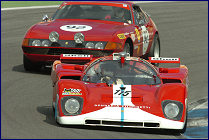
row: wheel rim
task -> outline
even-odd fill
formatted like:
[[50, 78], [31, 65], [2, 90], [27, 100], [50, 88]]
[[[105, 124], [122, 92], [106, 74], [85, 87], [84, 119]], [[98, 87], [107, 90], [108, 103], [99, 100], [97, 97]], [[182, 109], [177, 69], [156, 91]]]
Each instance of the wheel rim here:
[[125, 53], [129, 53], [130, 55], [130, 46], [131, 45], [127, 44], [126, 43], [124, 51]]
[[160, 55], [159, 44], [157, 40], [155, 45], [154, 52], [154, 57], [160, 57]]

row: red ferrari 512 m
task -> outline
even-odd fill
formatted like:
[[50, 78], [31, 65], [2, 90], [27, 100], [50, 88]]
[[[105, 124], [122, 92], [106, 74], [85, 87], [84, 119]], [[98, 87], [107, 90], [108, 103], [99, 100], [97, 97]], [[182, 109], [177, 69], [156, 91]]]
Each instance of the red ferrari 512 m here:
[[[186, 127], [187, 103], [188, 73], [188, 68], [184, 65], [180, 65], [180, 58], [161, 58], [149, 57], [149, 60], [145, 60], [140, 58], [127, 56], [123, 51], [119, 53], [114, 53], [113, 56], [107, 56], [95, 59], [92, 55], [70, 54], [65, 54], [61, 55], [61, 60], [57, 60], [53, 63], [51, 76], [53, 85], [53, 108], [55, 112], [55, 119], [59, 124], [72, 125], [87, 125], [106, 126], [123, 127], [146, 128], [155, 128], [172, 129], [184, 131]], [[179, 66], [171, 68], [165, 68], [153, 66], [151, 63], [172, 63]], [[91, 61], [84, 65], [70, 64], [66, 63], [77, 59]]]
[[[104, 2], [100, 1], [86, 2], [73, 2], [63, 2], [53, 16], [49, 19], [47, 15], [43, 17], [43, 22], [38, 23], [31, 27], [27, 32], [22, 43], [23, 57], [23, 61], [25, 70], [40, 69], [43, 65], [51, 65], [53, 61], [58, 60], [61, 54], [89, 54], [96, 58], [106, 56], [110, 56], [115, 52], [123, 52], [130, 53], [131, 56], [147, 58], [148, 57], [160, 57], [160, 45], [159, 34], [155, 24], [148, 14], [142, 10], [139, 6], [131, 2], [117, 1], [119, 2]], [[81, 60], [77, 60], [77, 63], [86, 63]]]

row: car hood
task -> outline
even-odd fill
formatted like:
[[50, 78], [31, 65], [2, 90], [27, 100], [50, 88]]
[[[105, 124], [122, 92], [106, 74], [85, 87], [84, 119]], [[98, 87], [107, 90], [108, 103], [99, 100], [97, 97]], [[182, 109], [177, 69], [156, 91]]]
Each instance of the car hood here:
[[[108, 21], [96, 20], [70, 20], [58, 19], [51, 22], [42, 22], [35, 25], [32, 29], [30, 33], [30, 38], [39, 38], [48, 39], [50, 32], [54, 31], [58, 32], [60, 36], [60, 40], [72, 40], [74, 39], [74, 35], [78, 32], [82, 32], [84, 34], [85, 38], [85, 40], [87, 40], [91, 41], [91, 40], [95, 41], [95, 39], [100, 41], [111, 40], [116, 32], [121, 33], [122, 33], [127, 26], [130, 26], [123, 23], [117, 22]], [[69, 26], [76, 25], [82, 25], [90, 27], [91, 29], [87, 31], [69, 31], [61, 29], [61, 27], [67, 26], [71, 25]]]
[[88, 94], [86, 96], [89, 102], [89, 105], [87, 106], [93, 106], [98, 105], [102, 107], [103, 106], [104, 108], [104, 105], [113, 105], [111, 104], [117, 105], [121, 105], [121, 98], [123, 98], [124, 105], [129, 105], [132, 107], [146, 107], [141, 109], [149, 110], [151, 112], [155, 112], [155, 111], [159, 112], [159, 108], [161, 108], [161, 105], [159, 101], [159, 97], [155, 96], [157, 93], [160, 86], [160, 85], [151, 86], [147, 85], [123, 85], [127, 88], [124, 91], [123, 96], [121, 96], [121, 93], [119, 85], [115, 85], [112, 87], [108, 87], [104, 85], [99, 84], [93, 85], [95, 84], [89, 84], [91, 85], [87, 85]]

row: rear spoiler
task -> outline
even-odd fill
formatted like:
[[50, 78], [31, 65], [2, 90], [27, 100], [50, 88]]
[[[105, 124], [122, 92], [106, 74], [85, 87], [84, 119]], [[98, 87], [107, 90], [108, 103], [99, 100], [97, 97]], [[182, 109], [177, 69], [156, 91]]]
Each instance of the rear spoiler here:
[[94, 55], [82, 54], [61, 54], [60, 57], [61, 62], [90, 62], [88, 61], [92, 60], [93, 56]]
[[149, 57], [149, 62], [152, 63], [176, 63], [180, 64], [180, 58], [171, 58], [157, 57]]

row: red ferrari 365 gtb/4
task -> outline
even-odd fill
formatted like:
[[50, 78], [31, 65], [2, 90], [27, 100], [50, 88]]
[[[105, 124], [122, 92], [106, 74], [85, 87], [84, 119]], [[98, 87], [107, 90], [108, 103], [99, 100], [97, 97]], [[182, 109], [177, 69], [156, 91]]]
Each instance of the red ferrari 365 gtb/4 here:
[[[148, 61], [140, 58], [126, 56], [123, 51], [112, 56], [107, 56], [93, 60], [91, 55], [80, 55], [71, 54], [61, 55], [61, 59], [54, 62], [51, 76], [53, 84], [53, 106], [55, 113], [55, 119], [59, 124], [74, 125], [88, 125], [107, 126], [122, 127], [149, 128], [157, 128], [172, 129], [184, 131], [186, 127], [187, 101], [188, 73], [187, 67], [179, 64], [181, 59], [177, 58], [159, 58], [151, 57]], [[159, 68], [152, 65], [151, 63], [174, 63], [178, 64], [178, 67], [172, 68]], [[91, 61], [84, 65], [68, 64], [65, 62], [77, 59], [87, 60]]]
[[[116, 2], [95, 2], [63, 2], [52, 17], [44, 16], [43, 21], [34, 25], [27, 31], [22, 44], [24, 66], [25, 70], [39, 69], [44, 64], [52, 64], [53, 61], [59, 59], [60, 54], [86, 54], [93, 55], [93, 57], [100, 57], [112, 55], [115, 52], [123, 52], [130, 53], [131, 56], [141, 56], [147, 59], [147, 56], [156, 57], [160, 57], [160, 44], [158, 31], [155, 24], [147, 13], [142, 10], [139, 6], [131, 2], [124, 2], [120, 1]], [[78, 60], [77, 63], [82, 63], [82, 60]]]

